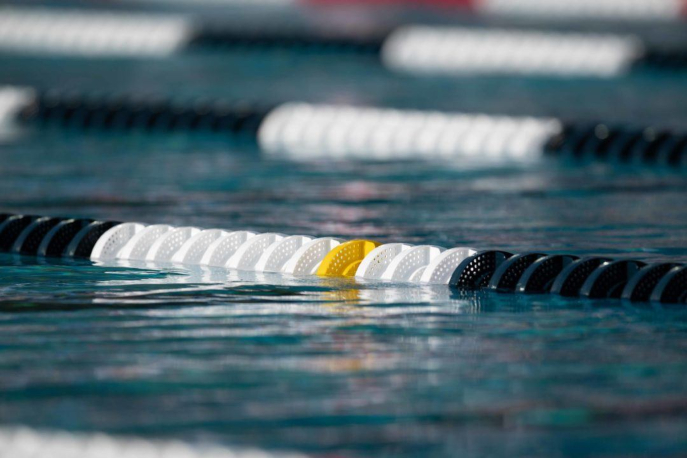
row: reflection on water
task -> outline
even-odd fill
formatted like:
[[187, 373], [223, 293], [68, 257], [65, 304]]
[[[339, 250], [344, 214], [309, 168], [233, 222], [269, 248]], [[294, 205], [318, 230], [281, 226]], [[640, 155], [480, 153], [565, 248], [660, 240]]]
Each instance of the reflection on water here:
[[[552, 457], [577, 455], [614, 456], [684, 456], [687, 452], [687, 313], [686, 309], [544, 296], [459, 292], [449, 288], [242, 273], [228, 270], [134, 264], [94, 265], [86, 261], [46, 260], [0, 255], [0, 423], [161, 439], [166, 437], [310, 452], [320, 456], [494, 456]], [[646, 261], [687, 260], [687, 186], [684, 172], [603, 165], [581, 167], [544, 160], [519, 167], [458, 161], [369, 163], [331, 162], [294, 163], [269, 160], [252, 147], [226, 138], [35, 131], [0, 144], [0, 210], [5, 211], [254, 231], [522, 251], [638, 257]], [[145, 64], [18, 58], [1, 68], [0, 82], [103, 90], [252, 99], [369, 103], [408, 108], [681, 124], [687, 119], [685, 80], [678, 75], [639, 75], [616, 81], [557, 81], [517, 78], [416, 79], [389, 75], [369, 63], [321, 57], [295, 58], [277, 51], [266, 58], [239, 53], [200, 57], [186, 55]]]
[[[595, 302], [538, 295], [512, 295], [453, 291], [445, 287], [296, 277], [213, 268], [38, 259], [0, 254], [0, 423], [162, 438], [168, 437], [309, 452], [367, 456], [452, 456], [457, 448], [469, 456], [499, 455], [554, 456], [595, 448], [609, 455], [682, 455], [687, 448], [687, 391], [683, 382], [686, 373], [687, 313], [684, 309], [632, 305], [619, 301]], [[296, 164], [262, 161], [255, 151], [229, 151], [208, 141], [199, 152], [188, 151], [188, 141], [157, 143], [128, 139], [71, 138], [49, 134], [50, 148], [38, 141], [4, 146], [0, 188], [6, 210], [209, 227], [457, 246], [634, 256], [648, 260], [687, 259], [687, 238], [684, 175], [672, 172], [578, 168], [547, 163], [512, 170], [419, 163], [362, 164]]]
[[260, 274], [201, 267], [106, 264], [94, 265], [85, 261], [65, 262], [1, 255], [2, 273], [0, 307], [0, 422], [69, 429], [187, 439], [319, 452], [334, 450], [360, 455], [375, 455], [393, 450], [392, 456], [433, 455], [451, 456], [455, 446], [474, 456], [500, 452], [546, 457], [557, 451], [576, 450], [580, 442], [601, 446], [613, 456], [637, 452], [679, 454], [685, 450], [687, 398], [683, 381], [687, 312], [683, 309], [552, 298], [452, 291], [442, 286], [417, 286]]

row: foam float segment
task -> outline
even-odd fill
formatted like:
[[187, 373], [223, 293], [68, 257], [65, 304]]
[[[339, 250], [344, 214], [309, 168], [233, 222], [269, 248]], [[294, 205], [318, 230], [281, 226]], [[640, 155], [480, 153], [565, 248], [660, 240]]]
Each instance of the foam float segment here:
[[608, 258], [598, 257], [586, 257], [570, 263], [567, 267], [563, 269], [554, 282], [551, 288], [551, 292], [562, 296], [573, 297], [579, 296], [581, 287], [596, 268], [603, 264], [612, 261]]
[[650, 297], [651, 301], [666, 303], [687, 303], [687, 266], [676, 266], [667, 272], [655, 287]]
[[355, 276], [359, 278], [370, 279], [380, 279], [394, 258], [404, 251], [411, 248], [411, 245], [399, 243], [389, 243], [380, 246], [371, 251], [360, 264], [356, 272]]
[[550, 155], [581, 160], [607, 160], [621, 163], [654, 164], [668, 166], [681, 166], [687, 157], [687, 136], [678, 132], [648, 128], [637, 128], [626, 126], [609, 126], [603, 123], [574, 125], [569, 123], [563, 125], [561, 132], [551, 137], [544, 147], [544, 153]]
[[419, 282], [431, 284], [442, 284], [447, 285], [452, 275], [456, 268], [464, 259], [477, 253], [476, 250], [466, 247], [457, 247], [444, 251], [427, 265], [419, 279]]
[[56, 225], [45, 235], [38, 248], [36, 253], [38, 256], [57, 257], [64, 255], [67, 248], [74, 238], [89, 225], [94, 221], [91, 219], [68, 219], [60, 222]]
[[521, 276], [514, 290], [519, 293], [545, 293], [549, 292], [557, 276], [569, 265], [579, 258], [575, 256], [563, 255], [552, 255], [543, 257], [538, 259], [529, 266]]
[[109, 11], [103, 12], [54, 8], [20, 8], [4, 7], [0, 19], [0, 49], [18, 51], [32, 54], [69, 55], [83, 57], [101, 56], [116, 57], [144, 57], [149, 58], [170, 56], [185, 46], [194, 25], [186, 16], [167, 14], [130, 13], [120, 11]]
[[[182, 227], [178, 228], [174, 228], [166, 232], [158, 238], [150, 247], [146, 255], [146, 261], [157, 262], [170, 262], [177, 251], [189, 240], [200, 233], [200, 229], [193, 227]], [[142, 230], [132, 226], [130, 229], [132, 236], [122, 244], [120, 250], [113, 254], [116, 258], [119, 253], [134, 236]]]
[[598, 139], [588, 125], [582, 124], [576, 124], [564, 123], [560, 132], [550, 137], [549, 141], [544, 145], [544, 153], [547, 154], [562, 157], [579, 159], [585, 149], [585, 145], [591, 141]]
[[254, 269], [259, 272], [281, 272], [285, 265], [303, 245], [313, 240], [313, 237], [298, 235], [285, 237], [281, 240], [277, 240], [264, 251], [255, 265]]
[[501, 251], [483, 251], [467, 258], [460, 263], [454, 272], [449, 282], [449, 286], [465, 289], [477, 289], [486, 287], [495, 271], [508, 259], [513, 256], [512, 253]]
[[353, 240], [341, 244], [335, 247], [325, 256], [317, 270], [316, 275], [324, 277], [353, 277], [361, 263], [374, 249], [380, 246], [378, 242], [367, 240]]
[[393, 258], [380, 278], [386, 280], [401, 282], [410, 282], [419, 281], [429, 264], [446, 250], [444, 248], [430, 245], [419, 245], [400, 252]]
[[[117, 259], [119, 254], [124, 248], [136, 235], [144, 230], [146, 226], [141, 223], [122, 223], [113, 225], [109, 228], [102, 227], [104, 231], [90, 251], [90, 258], [93, 260], [110, 260]], [[76, 237], [68, 249], [69, 252], [75, 251], [82, 241]], [[89, 227], [85, 231], [87, 236], [93, 229]], [[100, 225], [100, 222], [96, 222], [90, 226]], [[167, 235], [165, 233], [161, 238]], [[152, 252], [152, 245], [150, 249]]]
[[258, 132], [258, 145], [267, 154], [303, 160], [310, 160], [318, 157], [361, 160], [436, 159], [445, 160], [450, 157], [473, 157], [485, 160], [521, 161], [540, 157], [545, 144], [561, 130], [560, 121], [551, 118], [507, 117], [459, 113], [385, 109], [381, 108], [299, 103], [285, 103], [272, 110], [264, 120]]
[[50, 231], [53, 228], [63, 220], [62, 218], [42, 217], [37, 219], [26, 228], [20, 235], [15, 242], [11, 250], [11, 251], [28, 255], [36, 255], [39, 247], [43, 239]]
[[616, 140], [609, 145], [607, 156], [608, 160], [621, 163], [625, 162], [629, 162], [632, 156], [632, 152], [635, 151], [635, 157], [639, 156], [641, 152], [638, 148], [644, 137], [644, 130], [634, 129], [624, 129], [616, 136]]
[[261, 107], [243, 102], [215, 101], [191, 101], [183, 103], [152, 97], [122, 96], [60, 91], [51, 90], [37, 93], [33, 100], [19, 111], [18, 120], [25, 124], [51, 125], [79, 129], [118, 130], [134, 130], [151, 132], [202, 131], [248, 137], [254, 139], [261, 123], [272, 107]]
[[285, 238], [284, 234], [272, 233], [265, 233], [256, 235], [243, 243], [227, 261], [225, 267], [239, 270], [250, 271], [254, 271], [257, 263], [268, 248], [275, 243], [279, 242]]
[[219, 237], [209, 245], [200, 260], [200, 264], [212, 266], [223, 267], [227, 262], [246, 241], [256, 236], [256, 233], [248, 231], [235, 231]]
[[439, 74], [446, 75], [506, 73], [511, 74], [544, 74], [557, 76], [570, 75], [606, 78], [625, 74], [642, 55], [644, 47], [641, 41], [631, 36], [536, 31], [465, 27], [439, 27], [413, 25], [400, 27], [390, 34], [383, 46], [381, 58], [388, 68], [419, 74]]
[[64, 254], [72, 257], [81, 258], [90, 258], [95, 245], [103, 234], [113, 227], [122, 223], [111, 221], [100, 222], [95, 221], [85, 228], [85, 232], [83, 236], [74, 247], [73, 251]]
[[666, 273], [679, 264], [673, 263], [658, 263], [644, 266], [628, 281], [623, 290], [621, 297], [624, 299], [637, 302], [642, 302], [649, 301], [652, 293], [654, 289]]
[[620, 137], [627, 134], [616, 129], [610, 129], [604, 124], [596, 124], [589, 127], [576, 148], [569, 144], [569, 152], [563, 152], [564, 155], [568, 154], [578, 159], [587, 160], [604, 160], [608, 159], [612, 146], [618, 141]]
[[658, 162], [659, 156], [659, 152], [662, 146], [670, 140], [673, 135], [667, 131], [657, 131], [654, 129], [645, 129], [638, 141], [636, 141], [630, 150], [628, 158], [631, 163], [640, 164], [654, 164]]
[[[218, 229], [203, 230], [187, 240], [172, 257], [171, 261], [175, 263], [188, 264], [199, 264], [204, 253], [212, 243], [221, 237], [229, 234], [229, 232]], [[120, 256], [126, 259], [130, 259], [130, 250], [136, 243], [132, 244], [131, 248], [127, 248], [131, 241], [117, 254], [118, 259]]]
[[628, 281], [646, 264], [635, 260], [619, 260], [603, 264], [594, 270], [586, 280], [580, 289], [580, 295], [584, 297], [593, 298], [620, 298], [623, 290]]
[[155, 242], [165, 234], [173, 229], [171, 225], [160, 224], [148, 226], [141, 230], [136, 232], [115, 254], [117, 259], [142, 261], [146, 260], [148, 253]]
[[630, 23], [635, 22], [681, 20], [685, 13], [684, 0], [591, 0], [562, 1], [540, 0], [481, 0], [473, 5], [477, 11], [505, 16], [553, 19], [582, 20], [580, 19], [626, 21]]
[[658, 164], [674, 167], [687, 166], [687, 135], [683, 135], [679, 136], [671, 136], [661, 144], [656, 153]]
[[330, 237], [323, 237], [314, 239], [304, 243], [301, 247], [296, 250], [290, 260], [285, 263], [282, 272], [294, 275], [315, 275], [320, 265], [328, 253], [345, 241]]
[[35, 221], [39, 217], [28, 215], [15, 215], [7, 218], [4, 222], [0, 224], [0, 251], [8, 252], [19, 236], [29, 225]]
[[529, 253], [517, 254], [504, 261], [495, 271], [490, 280], [488, 287], [490, 289], [505, 292], [513, 292], [515, 289], [523, 273], [536, 261], [548, 255], [535, 252]]

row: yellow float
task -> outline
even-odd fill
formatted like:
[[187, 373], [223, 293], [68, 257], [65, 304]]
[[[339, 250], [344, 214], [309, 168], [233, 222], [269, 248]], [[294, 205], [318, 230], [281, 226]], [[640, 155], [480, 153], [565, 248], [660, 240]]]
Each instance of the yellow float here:
[[330, 277], [353, 277], [363, 259], [373, 250], [381, 244], [370, 240], [353, 240], [341, 244], [330, 251], [325, 257], [321, 263], [317, 271], [317, 276]]

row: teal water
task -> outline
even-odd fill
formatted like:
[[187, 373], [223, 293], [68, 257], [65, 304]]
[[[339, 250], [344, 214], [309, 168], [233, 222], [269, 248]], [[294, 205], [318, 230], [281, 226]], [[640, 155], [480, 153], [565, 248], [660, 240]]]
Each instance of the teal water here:
[[[0, 423], [240, 444], [348, 456], [455, 456], [457, 449], [467, 456], [501, 455], [542, 456], [679, 456], [687, 453], [687, 308], [565, 299], [554, 297], [456, 293], [446, 288], [325, 281], [164, 266], [138, 268], [1, 255], [0, 260]], [[662, 171], [621, 170], [542, 163], [516, 169], [420, 163], [372, 164], [297, 164], [265, 160], [249, 148], [233, 148], [208, 139], [84, 138], [56, 133], [38, 133], [4, 146], [0, 193], [6, 210], [282, 232], [458, 246], [633, 256], [646, 260], [687, 259], [687, 194], [684, 174]]]
[[[301, 451], [321, 456], [596, 456], [683, 456], [687, 454], [687, 308], [538, 296], [456, 292], [445, 288], [296, 278], [174, 266], [95, 265], [87, 261], [46, 260], [0, 254], [0, 424], [52, 429], [175, 438]], [[646, 261], [687, 260], [687, 177], [683, 171], [562, 163], [544, 160], [522, 166], [473, 162], [311, 163], [282, 162], [264, 157], [252, 146], [217, 137], [178, 136], [174, 137], [30, 130], [0, 144], [0, 209], [4, 211], [356, 238], [456, 246], [635, 257]], [[276, 53], [269, 58], [238, 54], [232, 56], [206, 55], [148, 62], [104, 62], [0, 56], [0, 83], [118, 91], [147, 91], [183, 97], [239, 97], [269, 101], [294, 99], [645, 122], [683, 126], [687, 116], [687, 85], [681, 76], [641, 74], [618, 81], [476, 78], [418, 80], [384, 73], [363, 60], [297, 59]]]

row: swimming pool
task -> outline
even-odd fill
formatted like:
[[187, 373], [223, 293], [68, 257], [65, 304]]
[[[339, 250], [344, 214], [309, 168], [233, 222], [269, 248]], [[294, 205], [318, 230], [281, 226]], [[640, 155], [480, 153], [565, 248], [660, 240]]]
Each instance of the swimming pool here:
[[[160, 270], [0, 254], [0, 423], [46, 429], [249, 446], [327, 456], [456, 456], [512, 455], [531, 456], [679, 456], [687, 453], [686, 312], [685, 307], [540, 296], [460, 292], [443, 287], [361, 282], [348, 279], [298, 279], [217, 269], [209, 273], [182, 267]], [[519, 165], [477, 161], [292, 161], [262, 155], [254, 146], [211, 135], [152, 136], [45, 129], [5, 140], [0, 149], [0, 207], [4, 211], [227, 228], [453, 246], [631, 257], [647, 261], [687, 260], [687, 178], [684, 171], [603, 164], [581, 165], [545, 159]], [[368, 103], [377, 105], [657, 123], [679, 126], [687, 119], [685, 81], [677, 75], [640, 74], [615, 81], [556, 81], [516, 78], [415, 79], [372, 69], [363, 61], [341, 62], [326, 56], [298, 62], [277, 53], [266, 59], [239, 53], [232, 56], [192, 56], [149, 63], [144, 72], [136, 63], [69, 61], [7, 56], [0, 83], [85, 87], [158, 92], [190, 97], [211, 96]]]

